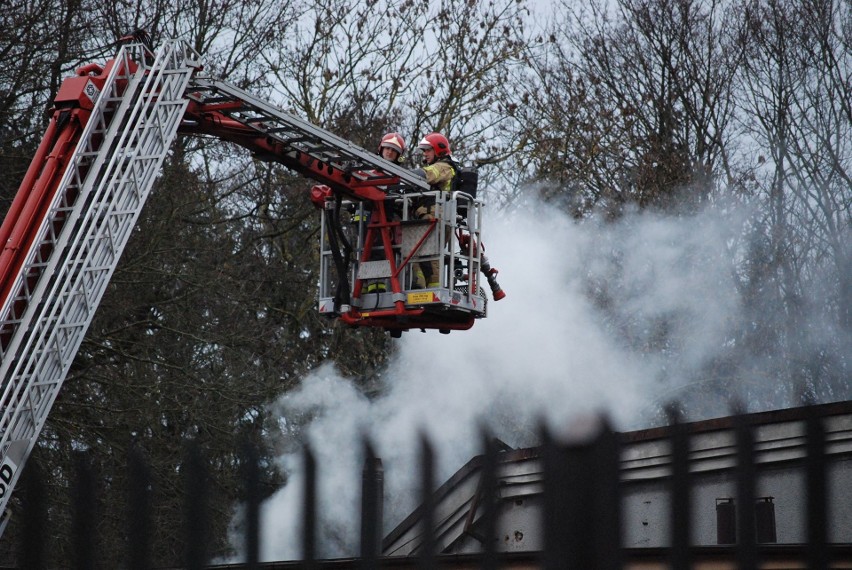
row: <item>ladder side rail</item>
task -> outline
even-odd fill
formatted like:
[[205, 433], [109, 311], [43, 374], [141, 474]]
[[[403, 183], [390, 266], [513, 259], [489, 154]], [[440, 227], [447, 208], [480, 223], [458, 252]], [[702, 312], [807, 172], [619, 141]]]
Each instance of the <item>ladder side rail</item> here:
[[[46, 412], [49, 411], [49, 407], [52, 403], [52, 399], [46, 399], [42, 398], [39, 403], [41, 415], [40, 417], [42, 421], [46, 418]], [[180, 112], [175, 114], [174, 125], [172, 129], [173, 131], [177, 131], [177, 125], [182, 114], [182, 108]], [[78, 345], [82, 339], [82, 335], [76, 337]], [[71, 358], [76, 351], [76, 346], [72, 347]], [[52, 393], [55, 398], [56, 391], [55, 389]], [[36, 406], [32, 403], [31, 403], [32, 407]], [[34, 439], [30, 442], [34, 444]], [[40, 429], [41, 426], [36, 426]]]
[[[91, 306], [96, 307], [103, 292], [110, 277], [117, 264], [120, 253], [129, 238], [148, 193], [160, 171], [161, 165], [175, 135], [187, 102], [182, 96], [189, 74], [185, 71], [179, 76], [173, 74], [171, 78], [160, 77], [156, 81], [156, 89], [146, 85], [142, 92], [142, 98], [136, 102], [136, 110], [132, 115], [138, 115], [134, 126], [127, 129], [128, 140], [119, 143], [118, 150], [111, 154], [120, 161], [127, 161], [127, 167], [117, 172], [111, 179], [102, 182], [96, 201], [97, 206], [87, 210], [87, 214], [98, 223], [92, 225], [92, 231], [74, 246], [80, 248], [75, 265], [81, 266], [79, 295], [97, 299]], [[88, 320], [94, 311], [88, 309], [89, 304], [81, 304], [84, 315]], [[176, 84], [176, 98], [169, 99], [170, 84]], [[156, 105], [149, 107], [144, 98], [156, 98]], [[72, 288], [65, 292], [74, 296]], [[148, 78], [154, 79], [153, 72]], [[86, 279], [86, 271], [90, 278]]]
[[[124, 62], [114, 66], [104, 85], [104, 89], [94, 107], [72, 157], [69, 161], [60, 183], [38, 231], [39, 239], [33, 240], [23, 266], [17, 278], [14, 293], [5, 300], [1, 313], [4, 325], [10, 323], [11, 304], [19, 297], [26, 297], [27, 305], [21, 316], [15, 316], [15, 330], [0, 363], [0, 376], [4, 383], [4, 392], [0, 404], [5, 412], [9, 404], [9, 390], [14, 388], [8, 384], [10, 366], [21, 359], [23, 338], [27, 335], [39, 301], [43, 298], [44, 293], [35, 293], [40, 282], [44, 292], [44, 282], [55, 275], [55, 267], [61, 257], [51, 255], [60, 251], [55, 244], [59, 237], [54, 231], [52, 214], [58, 211], [70, 211], [60, 231], [71, 232], [73, 225], [73, 204], [66, 204], [67, 189], [73, 186], [78, 192], [74, 203], [78, 204], [86, 199], [87, 189], [83, 183], [85, 177], [81, 172], [82, 167], [86, 169], [86, 176], [93, 175], [101, 167], [106, 157], [97, 153], [100, 147], [93, 146], [93, 138], [96, 134], [104, 136], [107, 141], [111, 135], [108, 128], [121, 109], [109, 109], [109, 103], [121, 100], [117, 84], [118, 80], [129, 80], [125, 89], [133, 89], [133, 79], [123, 75], [128, 69], [125, 52], [123, 48], [115, 58]], [[44, 266], [34, 287], [29, 287], [28, 278], [33, 274], [27, 269], [40, 264]], [[53, 246], [49, 248], [53, 266], [49, 259], [41, 259], [46, 244]], [[6, 424], [0, 419], [0, 432]], [[4, 438], [0, 442], [0, 452], [3, 451]], [[108, 122], [107, 111], [111, 111]], [[95, 156], [95, 160], [90, 162], [91, 156]]]
[[[116, 120], [111, 122], [110, 130], [106, 135], [102, 145], [97, 149], [87, 149], [84, 153], [89, 154], [95, 151], [97, 159], [90, 168], [87, 175], [89, 182], [99, 175], [102, 171], [109, 172], [116, 168], [116, 158], [118, 151], [109, 152], [108, 150], [113, 141], [125, 131], [122, 122], [128, 113], [129, 106], [136, 99], [131, 95], [139, 89], [138, 81], [145, 76], [141, 71], [135, 75], [136, 86], [130, 84], [123, 95], [114, 97], [116, 100], [120, 101], [124, 108], [119, 107], [115, 114]], [[95, 215], [101, 215], [91, 208], [91, 204], [102, 202], [96, 199], [91, 198], [91, 191], [94, 186], [90, 183], [88, 187], [78, 183], [81, 192], [75, 203], [76, 208], [72, 209], [65, 227], [79, 222], [82, 210]], [[61, 261], [61, 257], [55, 257], [53, 271], [47, 271], [49, 275], [55, 275], [55, 264]], [[69, 173], [69, 175], [79, 177], [79, 171]], [[129, 112], [131, 116], [139, 113], [138, 109]], [[49, 229], [51, 219], [47, 217], [45, 221]], [[122, 158], [126, 158], [126, 152], [121, 150]], [[67, 240], [62, 243], [63, 247], [67, 246]], [[103, 162], [110, 161], [105, 168]], [[75, 235], [72, 231], [65, 235]]]
[[[70, 266], [79, 269], [72, 288], [61, 293], [64, 297], [64, 306], [55, 306], [53, 314], [43, 321], [51, 327], [48, 335], [36, 335], [36, 340], [41, 340], [43, 344], [33, 347], [33, 353], [39, 356], [32, 365], [32, 373], [28, 375], [30, 386], [39, 388], [26, 393], [28, 405], [19, 409], [19, 413], [8, 430], [19, 439], [30, 437], [33, 442], [40, 431], [72, 361], [87, 330], [117, 262], [114, 252], [121, 250], [126, 242], [125, 236], [129, 237], [129, 232], [121, 231], [130, 224], [114, 225], [108, 217], [99, 235], [89, 238], [94, 247], [90, 260], [83, 258]], [[124, 211], [119, 216], [126, 217], [132, 212]], [[32, 416], [23, 415], [28, 410]]]
[[[62, 241], [55, 250], [63, 252], [67, 251], [69, 238], [79, 232], [79, 226], [75, 231], [74, 228], [81, 218], [80, 212], [89, 207], [91, 190], [93, 186], [92, 180], [96, 178], [101, 169], [103, 161], [110, 156], [108, 152], [101, 152], [98, 156], [100, 160], [87, 174], [87, 183], [82, 186], [80, 196], [71, 215], [62, 228], [67, 230], [61, 236]], [[126, 113], [130, 102], [133, 98], [135, 91], [131, 83], [121, 99], [123, 108], [115, 112], [110, 133], [106, 138], [102, 148], [107, 148], [113, 139], [120, 134], [119, 130], [122, 126], [121, 119]], [[57, 267], [59, 263], [69, 259], [68, 253], [51, 258], [52, 264], [46, 274], [52, 277], [49, 284], [44, 281], [41, 282], [41, 293], [38, 297], [46, 300], [47, 307], [51, 306], [49, 303], [57, 298], [54, 292], [48, 295], [44, 293], [48, 287], [54, 286], [58, 282], [56, 278], [58, 272]], [[32, 341], [25, 348], [23, 354], [33, 356]], [[4, 437], [9, 433], [4, 416], [4, 423], [0, 424]], [[141, 78], [141, 70], [136, 77]], [[138, 89], [138, 80], [135, 85]]]
[[382, 158], [378, 154], [368, 151], [357, 145], [303, 119], [282, 110], [228, 83], [210, 78], [195, 78], [192, 82], [192, 87], [226, 94], [257, 114], [262, 115], [262, 119], [242, 117], [236, 110], [227, 113], [231, 118], [260, 133], [275, 139], [299, 152], [306, 153], [321, 161], [337, 163], [337, 167], [344, 170], [351, 167], [314, 151], [311, 147], [303, 142], [292, 142], [269, 123], [277, 122], [313, 141], [319, 147], [331, 148], [337, 151], [345, 158], [356, 163], [355, 167], [360, 170], [372, 169], [398, 178], [407, 185], [426, 191], [430, 189], [424, 179], [414, 174], [409, 170]]
[[[103, 208], [95, 208], [91, 207], [87, 204], [79, 209], [86, 209], [89, 213], [89, 219], [103, 220], [103, 224], [110, 232], [115, 230], [108, 228], [112, 220], [102, 212]], [[128, 147], [126, 142], [111, 153], [113, 159], [119, 156], [119, 161], [123, 162], [128, 153]], [[86, 257], [78, 257], [78, 258], [70, 262], [67, 266], [72, 268], [83, 267], [86, 262]], [[185, 103], [181, 100], [181, 105], [177, 113], [174, 113], [175, 117], [172, 122], [172, 130], [174, 131], [182, 113]], [[83, 289], [76, 294], [79, 298], [84, 299], [90, 295], [86, 294], [91, 290], [91, 283], [85, 285], [90, 289]], [[96, 244], [104, 240], [102, 238], [94, 240], [90, 236], [84, 240], [83, 243], [94, 243]], [[63, 297], [57, 294], [54, 286], [54, 291], [46, 298], [51, 299], [63, 299]], [[123, 177], [126, 178], [129, 174], [135, 176], [132, 167], [125, 170]], [[100, 266], [104, 263], [94, 257], [92, 257], [96, 266]], [[105, 249], [111, 252], [114, 248], [107, 240], [107, 246]], [[100, 189], [102, 190], [109, 187], [103, 180]], [[154, 174], [159, 171], [159, 164], [152, 170], [156, 171]], [[38, 354], [38, 351], [33, 352], [32, 348], [27, 352], [31, 354], [33, 353]], [[68, 282], [68, 279], [57, 281], [58, 282]], [[111, 160], [111, 165], [115, 164], [115, 160]], [[85, 312], [83, 313], [90, 315], [91, 311]], [[52, 319], [56, 319], [56, 315], [49, 318]], [[130, 131], [125, 128], [125, 134]], [[43, 318], [42, 322], [49, 322]], [[64, 315], [70, 316], [67, 311]], [[144, 121], [148, 119], [142, 118], [140, 119]], [[151, 176], [151, 181], [153, 181], [153, 176]], [[128, 236], [129, 234], [129, 230], [127, 230]], [[162, 151], [165, 152], [165, 147]]]
[[454, 237], [453, 238], [455, 224], [453, 217], [455, 214], [455, 201], [451, 199], [450, 192], [440, 192], [436, 207], [435, 216], [437, 221], [436, 230], [438, 234], [439, 287], [444, 288], [452, 289], [453, 279], [451, 260], [453, 252], [451, 247]]
[[[446, 268], [445, 272], [449, 278], [446, 287], [452, 291], [457, 292], [457, 285], [458, 277], [456, 274], [456, 265], [461, 262], [462, 254], [458, 251], [456, 233], [459, 229], [457, 214], [458, 210], [458, 201], [461, 197], [456, 192], [448, 193], [442, 214], [444, 218], [444, 223], [448, 224], [448, 230], [445, 230], [445, 236], [448, 232], [448, 239], [444, 253], [446, 256]], [[470, 302], [469, 287], [468, 291], [465, 295], [465, 300]]]
[[318, 297], [321, 303], [323, 298], [332, 297], [332, 293], [331, 272], [329, 268], [331, 253], [330, 247], [327, 242], [327, 233], [330, 229], [327, 219], [327, 213], [325, 207], [322, 208], [320, 219], [320, 249], [319, 254], [320, 262], [319, 285]]
[[[129, 69], [123, 48], [116, 57], [116, 62], [107, 79], [100, 96], [93, 107], [89, 120], [85, 126], [73, 154], [68, 164], [39, 231], [43, 239], [33, 241], [17, 285], [19, 294], [26, 297], [27, 304], [11, 337], [9, 345], [0, 364], [0, 376], [5, 384], [1, 403], [3, 414], [0, 423], [0, 471], [2, 475], [2, 493], [0, 497], [0, 511], [2, 515], [0, 522], [0, 535], [4, 530], [11, 514], [7, 507], [21, 470], [35, 443], [34, 438], [18, 439], [15, 432], [7, 428], [30, 401], [27, 397], [30, 388], [26, 379], [20, 377], [20, 369], [27, 364], [24, 342], [32, 337], [30, 324], [34, 319], [37, 308], [54, 273], [50, 265], [40, 272], [32, 291], [27, 282], [28, 268], [35, 264], [45, 244], [51, 243], [65, 233], [72, 231], [72, 223], [66, 219], [58, 235], [54, 235], [52, 214], [61, 210], [67, 210], [66, 194], [72, 186], [78, 191], [75, 202], [85, 196], [80, 168], [87, 167], [86, 175], [92, 174], [96, 169], [95, 164], [88, 164], [94, 155], [98, 163], [97, 146], [93, 146], [93, 136], [106, 130], [106, 124], [116, 117], [114, 112], [107, 117], [107, 109], [111, 102], [120, 100], [117, 82], [118, 78], [129, 79], [124, 75]], [[55, 265], [63, 249], [53, 246], [48, 254]], [[3, 315], [6, 319], [8, 314], [5, 306]], [[13, 364], [15, 369], [11, 375], [9, 369]]]
[[[175, 136], [188, 101], [182, 96], [191, 74], [191, 66], [172, 74], [172, 81], [164, 80], [161, 73], [150, 73], [141, 97], [153, 105], [147, 114], [140, 111], [148, 108], [145, 102], [136, 101], [137, 121], [128, 125], [122, 135], [126, 140], [129, 134], [139, 133], [138, 140], [132, 138], [111, 157], [125, 160], [128, 147], [133, 149], [127, 169], [115, 171], [110, 181], [101, 183], [102, 203], [114, 211], [105, 213], [103, 207], [95, 208], [87, 219], [102, 222], [93, 226], [94, 230], [79, 240], [79, 255], [65, 266], [64, 278], [70, 272], [73, 278], [55, 280], [51, 297], [59, 301], [46, 308], [39, 322], [42, 327], [41, 335], [30, 335], [42, 339], [42, 345], [31, 352], [37, 357], [30, 363], [29, 385], [32, 389], [23, 395], [33, 416], [21, 415], [22, 410], [17, 410], [10, 429], [3, 433], [5, 439], [10, 432], [18, 438], [30, 436], [24, 461], [30, 452], [80, 344], [131, 233], [148, 193], [161, 167], [162, 162]], [[12, 481], [0, 500], [0, 507], [4, 507], [20, 469], [19, 464]], [[164, 93], [178, 94], [170, 103], [167, 97], [155, 93], [158, 85]], [[64, 292], [57, 294], [60, 282], [66, 284]], [[174, 55], [173, 50], [164, 55]]]
[[[81, 173], [89, 169], [93, 160], [97, 157], [97, 142], [106, 130], [107, 108], [109, 103], [120, 99], [111, 93], [117, 89], [117, 79], [127, 80], [119, 71], [127, 69], [127, 62], [122, 59], [123, 64], [114, 65], [103, 87], [103, 91], [89, 113], [78, 113], [73, 115], [75, 121], [88, 115], [89, 119], [82, 125], [74, 148], [70, 153], [63, 170], [55, 174], [58, 178], [49, 202], [45, 206], [38, 225], [31, 232], [31, 236], [24, 246], [25, 250], [18, 254], [21, 260], [0, 308], [0, 328], [6, 342], [0, 344], [0, 360], [7, 361], [7, 354], [13, 355], [15, 350], [9, 350], [9, 341], [24, 321], [23, 317], [32, 297], [31, 288], [44, 274], [43, 270], [52, 254], [56, 233], [64, 225], [64, 215], [70, 211], [79, 192], [82, 178]], [[6, 373], [0, 373], [0, 378], [6, 378]], [[40, 184], [52, 184], [49, 180]], [[114, 61], [119, 61], [120, 53]]]

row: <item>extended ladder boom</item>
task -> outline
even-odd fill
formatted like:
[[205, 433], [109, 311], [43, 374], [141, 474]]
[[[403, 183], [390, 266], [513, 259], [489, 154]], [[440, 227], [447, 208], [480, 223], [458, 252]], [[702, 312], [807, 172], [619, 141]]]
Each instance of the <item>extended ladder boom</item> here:
[[300, 118], [279, 109], [225, 82], [207, 78], [194, 78], [187, 95], [191, 100], [181, 132], [192, 132], [211, 135], [244, 146], [260, 157], [276, 161], [300, 173], [330, 186], [336, 191], [366, 199], [383, 199], [389, 187], [404, 185], [410, 190], [429, 191], [430, 187], [425, 180], [408, 170]]
[[[166, 42], [153, 55], [140, 44], [126, 45], [105, 69], [89, 65], [63, 89], [78, 89], [76, 102], [71, 96], [66, 114], [58, 108], [44, 144], [18, 192], [22, 206], [14, 207], [4, 220], [3, 295], [0, 316], [0, 376], [3, 380], [0, 425], [0, 533], [8, 522], [8, 501], [21, 469], [33, 447], [69, 369], [175, 135], [188, 102], [183, 93], [197, 65], [197, 57], [178, 42]], [[76, 105], [90, 108], [77, 113]]]
[[[394, 333], [411, 329], [465, 330], [486, 313], [485, 299], [481, 299], [476, 278], [462, 284], [453, 273], [461, 271], [461, 275], [479, 274], [481, 253], [473, 247], [463, 259], [451, 253], [449, 235], [464, 234], [479, 243], [479, 202], [469, 195], [456, 196], [434, 191], [423, 177], [302, 119], [279, 109], [227, 83], [210, 78], [196, 77], [188, 90], [189, 104], [181, 132], [203, 134], [230, 141], [249, 149], [260, 159], [278, 162], [303, 175], [321, 182], [333, 196], [325, 205], [323, 240], [337, 245], [323, 248], [319, 308], [321, 313], [338, 316], [349, 325], [381, 327]], [[352, 198], [348, 205], [370, 212], [371, 223], [364, 228], [349, 253], [342, 244], [346, 239], [339, 210], [341, 197]], [[432, 293], [410, 294], [411, 276], [424, 258], [432, 259], [443, 274], [429, 280], [439, 284]], [[359, 297], [364, 281], [384, 279], [387, 294], [371, 300], [369, 306]], [[436, 205], [441, 214], [431, 221], [416, 217], [414, 203]], [[331, 280], [337, 283], [337, 292], [326, 297]], [[381, 250], [382, 261], [373, 261], [372, 249]], [[470, 266], [465, 273], [456, 266], [460, 263]], [[492, 274], [486, 279], [499, 288]], [[357, 259], [353, 267], [350, 262], [353, 252]]]

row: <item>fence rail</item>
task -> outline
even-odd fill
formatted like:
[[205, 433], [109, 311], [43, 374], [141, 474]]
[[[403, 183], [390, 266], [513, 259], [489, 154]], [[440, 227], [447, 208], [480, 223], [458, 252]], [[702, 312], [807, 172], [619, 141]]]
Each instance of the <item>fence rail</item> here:
[[[806, 541], [796, 544], [766, 544], [767, 533], [754, 524], [760, 502], [755, 491], [758, 475], [753, 424], [748, 414], [733, 416], [737, 464], [734, 468], [736, 514], [734, 543], [700, 547], [692, 542], [694, 472], [690, 471], [690, 424], [683, 424], [675, 411], [670, 412], [669, 436], [670, 466], [665, 482], [669, 499], [669, 541], [666, 547], [625, 548], [623, 544], [623, 500], [626, 483], [620, 475], [623, 438], [602, 421], [596, 436], [581, 442], [564, 442], [542, 427], [542, 446], [537, 450], [542, 464], [541, 509], [542, 549], [524, 552], [498, 552], [497, 528], [500, 517], [498, 479], [502, 453], [492, 438], [483, 434], [479, 484], [470, 516], [478, 515], [476, 528], [468, 526], [468, 532], [476, 533], [482, 545], [482, 552], [459, 554], [440, 552], [436, 520], [435, 451], [425, 435], [419, 440], [419, 506], [416, 512], [419, 545], [410, 556], [383, 556], [382, 551], [382, 464], [369, 441], [365, 441], [360, 524], [360, 555], [354, 559], [318, 560], [317, 466], [310, 448], [304, 448], [305, 470], [302, 512], [301, 561], [260, 562], [259, 473], [256, 450], [244, 448], [246, 510], [243, 563], [211, 566], [208, 559], [205, 517], [207, 467], [198, 446], [190, 446], [185, 466], [188, 483], [186, 496], [185, 557], [182, 568], [254, 569], [293, 568], [566, 568], [610, 570], [625, 568], [737, 568], [743, 570], [763, 568], [852, 568], [852, 543], [829, 544], [829, 459], [824, 419], [814, 405], [803, 409], [805, 455], [796, 465], [803, 473], [806, 510], [803, 514]], [[127, 568], [151, 569], [152, 511], [150, 497], [150, 472], [143, 456], [132, 452], [128, 465], [131, 491], [129, 505]], [[38, 469], [30, 468], [24, 474], [19, 568], [44, 569], [44, 545], [50, 534]], [[76, 568], [96, 568], [98, 543], [93, 524], [97, 483], [87, 462], [80, 456], [74, 489], [74, 546]], [[838, 461], [850, 465], [850, 454], [841, 454]]]

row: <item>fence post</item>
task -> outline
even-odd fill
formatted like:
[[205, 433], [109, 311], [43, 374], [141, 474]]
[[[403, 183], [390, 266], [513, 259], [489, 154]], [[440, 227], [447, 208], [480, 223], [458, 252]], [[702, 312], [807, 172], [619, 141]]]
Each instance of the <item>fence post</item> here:
[[436, 567], [436, 552], [435, 519], [434, 512], [435, 508], [434, 487], [434, 452], [432, 446], [425, 433], [421, 433], [420, 440], [420, 461], [421, 497], [423, 513], [421, 520], [423, 538], [418, 554], [418, 567], [422, 570], [431, 570]]
[[74, 507], [72, 523], [74, 538], [76, 562], [75, 567], [80, 570], [92, 570], [95, 564], [96, 502], [94, 478], [89, 457], [85, 452], [76, 452], [75, 459], [76, 480], [73, 501]]
[[362, 475], [361, 535], [361, 566], [366, 569], [370, 569], [378, 567], [381, 550], [383, 515], [383, 471], [381, 459], [377, 457], [370, 442], [365, 437], [363, 446], [365, 459]]
[[808, 568], [815, 570], [821, 570], [828, 567], [829, 557], [827, 550], [827, 510], [828, 506], [826, 484], [825, 429], [821, 419], [812, 404], [807, 407], [806, 420], [806, 478], [807, 500], [807, 556]]
[[185, 548], [186, 566], [188, 570], [202, 570], [207, 562], [207, 485], [207, 475], [202, 454], [197, 440], [193, 440], [188, 443], [186, 452], [184, 481], [186, 497], [185, 502]]
[[677, 404], [673, 403], [667, 407], [666, 411], [669, 421], [671, 432], [671, 474], [670, 485], [671, 507], [670, 514], [671, 550], [670, 564], [673, 570], [688, 570], [690, 566], [691, 522], [691, 504], [689, 470], [689, 439], [688, 430], [681, 420], [681, 415]]
[[39, 462], [35, 457], [31, 457], [22, 476], [22, 484], [21, 519], [22, 526], [21, 535], [21, 568], [40, 570], [46, 567], [48, 537], [46, 532], [47, 522], [47, 508], [45, 498], [45, 490]]
[[256, 570], [259, 566], [259, 510], [260, 500], [258, 454], [257, 448], [247, 439], [243, 444], [243, 466], [242, 473], [246, 498], [245, 523], [245, 536], [246, 566], [248, 570]]
[[566, 461], [564, 457], [546, 426], [542, 424], [541, 428], [543, 475], [543, 521], [544, 547], [542, 555], [542, 567], [546, 570], [555, 570], [563, 568], [568, 556], [567, 542], [563, 534], [568, 525], [568, 479]]
[[595, 438], [566, 446], [555, 441], [545, 429], [543, 433], [544, 491], [543, 495], [545, 548], [543, 566], [548, 569], [563, 568], [591, 568], [613, 570], [621, 567], [621, 497], [619, 481], [619, 445], [617, 436], [610, 428], [606, 418], [600, 417], [595, 420]]
[[482, 467], [481, 490], [482, 488], [481, 499], [483, 506], [482, 531], [484, 550], [481, 568], [485, 570], [496, 570], [498, 564], [496, 551], [497, 485], [497, 470], [498, 466], [497, 449], [493, 437], [483, 428], [482, 435], [484, 454], [484, 459]]
[[305, 445], [303, 452], [305, 479], [303, 511], [303, 541], [302, 548], [303, 560], [307, 568], [314, 568], [316, 560], [316, 523], [317, 519], [316, 464], [315, 458], [309, 445]]
[[613, 431], [606, 417], [601, 417], [601, 429], [598, 436], [594, 441], [592, 452], [594, 459], [594, 466], [590, 488], [595, 519], [594, 533], [595, 537], [593, 558], [595, 567], [604, 570], [620, 570], [622, 565], [621, 513], [620, 460], [620, 444], [618, 434]]
[[755, 514], [755, 480], [754, 437], [751, 423], [741, 406], [736, 405], [734, 419], [737, 454], [736, 484], [737, 488], [737, 533], [738, 539], [736, 547], [737, 562], [739, 570], [756, 570], [758, 562], [756, 543]]
[[149, 467], [139, 447], [132, 445], [128, 455], [128, 466], [129, 470], [128, 483], [128, 554], [127, 565], [132, 570], [148, 570], [152, 567], [151, 558], [151, 538], [152, 534], [151, 511], [151, 479]]

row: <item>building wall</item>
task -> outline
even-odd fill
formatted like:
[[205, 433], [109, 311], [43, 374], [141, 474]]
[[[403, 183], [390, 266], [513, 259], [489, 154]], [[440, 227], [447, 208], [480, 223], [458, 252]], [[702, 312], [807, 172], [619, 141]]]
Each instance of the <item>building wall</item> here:
[[[627, 489], [622, 505], [623, 536], [625, 547], [656, 547], [667, 546], [671, 532], [669, 517], [669, 492], [664, 480], [633, 484]], [[773, 497], [777, 540], [778, 544], [796, 544], [806, 542], [805, 520], [806, 506], [803, 474], [800, 467], [792, 466], [767, 470], [759, 474], [754, 497]], [[696, 545], [717, 545], [717, 499], [736, 497], [736, 484], [730, 472], [707, 473], [694, 481], [692, 500], [692, 542]], [[830, 543], [852, 543], [852, 461], [844, 460], [831, 465], [828, 479], [830, 502], [828, 512]]]
[[[806, 544], [807, 505], [806, 468], [808, 457], [805, 408], [751, 416], [753, 447], [752, 459], [757, 475], [754, 498], [772, 497], [777, 545]], [[620, 459], [622, 542], [628, 549], [668, 547], [672, 529], [669, 520], [672, 464], [671, 429], [656, 428], [651, 430], [622, 434]], [[717, 499], [737, 497], [738, 453], [736, 423], [732, 417], [689, 425], [688, 464], [691, 480], [691, 544], [701, 547], [718, 545]], [[545, 549], [542, 527], [543, 499], [542, 459], [538, 448], [503, 452], [497, 468], [498, 494], [496, 550], [502, 552], [531, 552]], [[824, 460], [827, 466], [828, 543], [852, 545], [852, 403], [846, 402], [824, 409], [830, 412], [821, 421], [826, 434]], [[471, 554], [484, 552], [481, 533], [480, 462], [475, 457], [436, 492], [436, 521], [440, 521], [438, 531], [438, 552]], [[386, 538], [383, 551], [387, 555], [407, 555], [416, 552], [419, 545], [418, 513], [415, 512]]]

